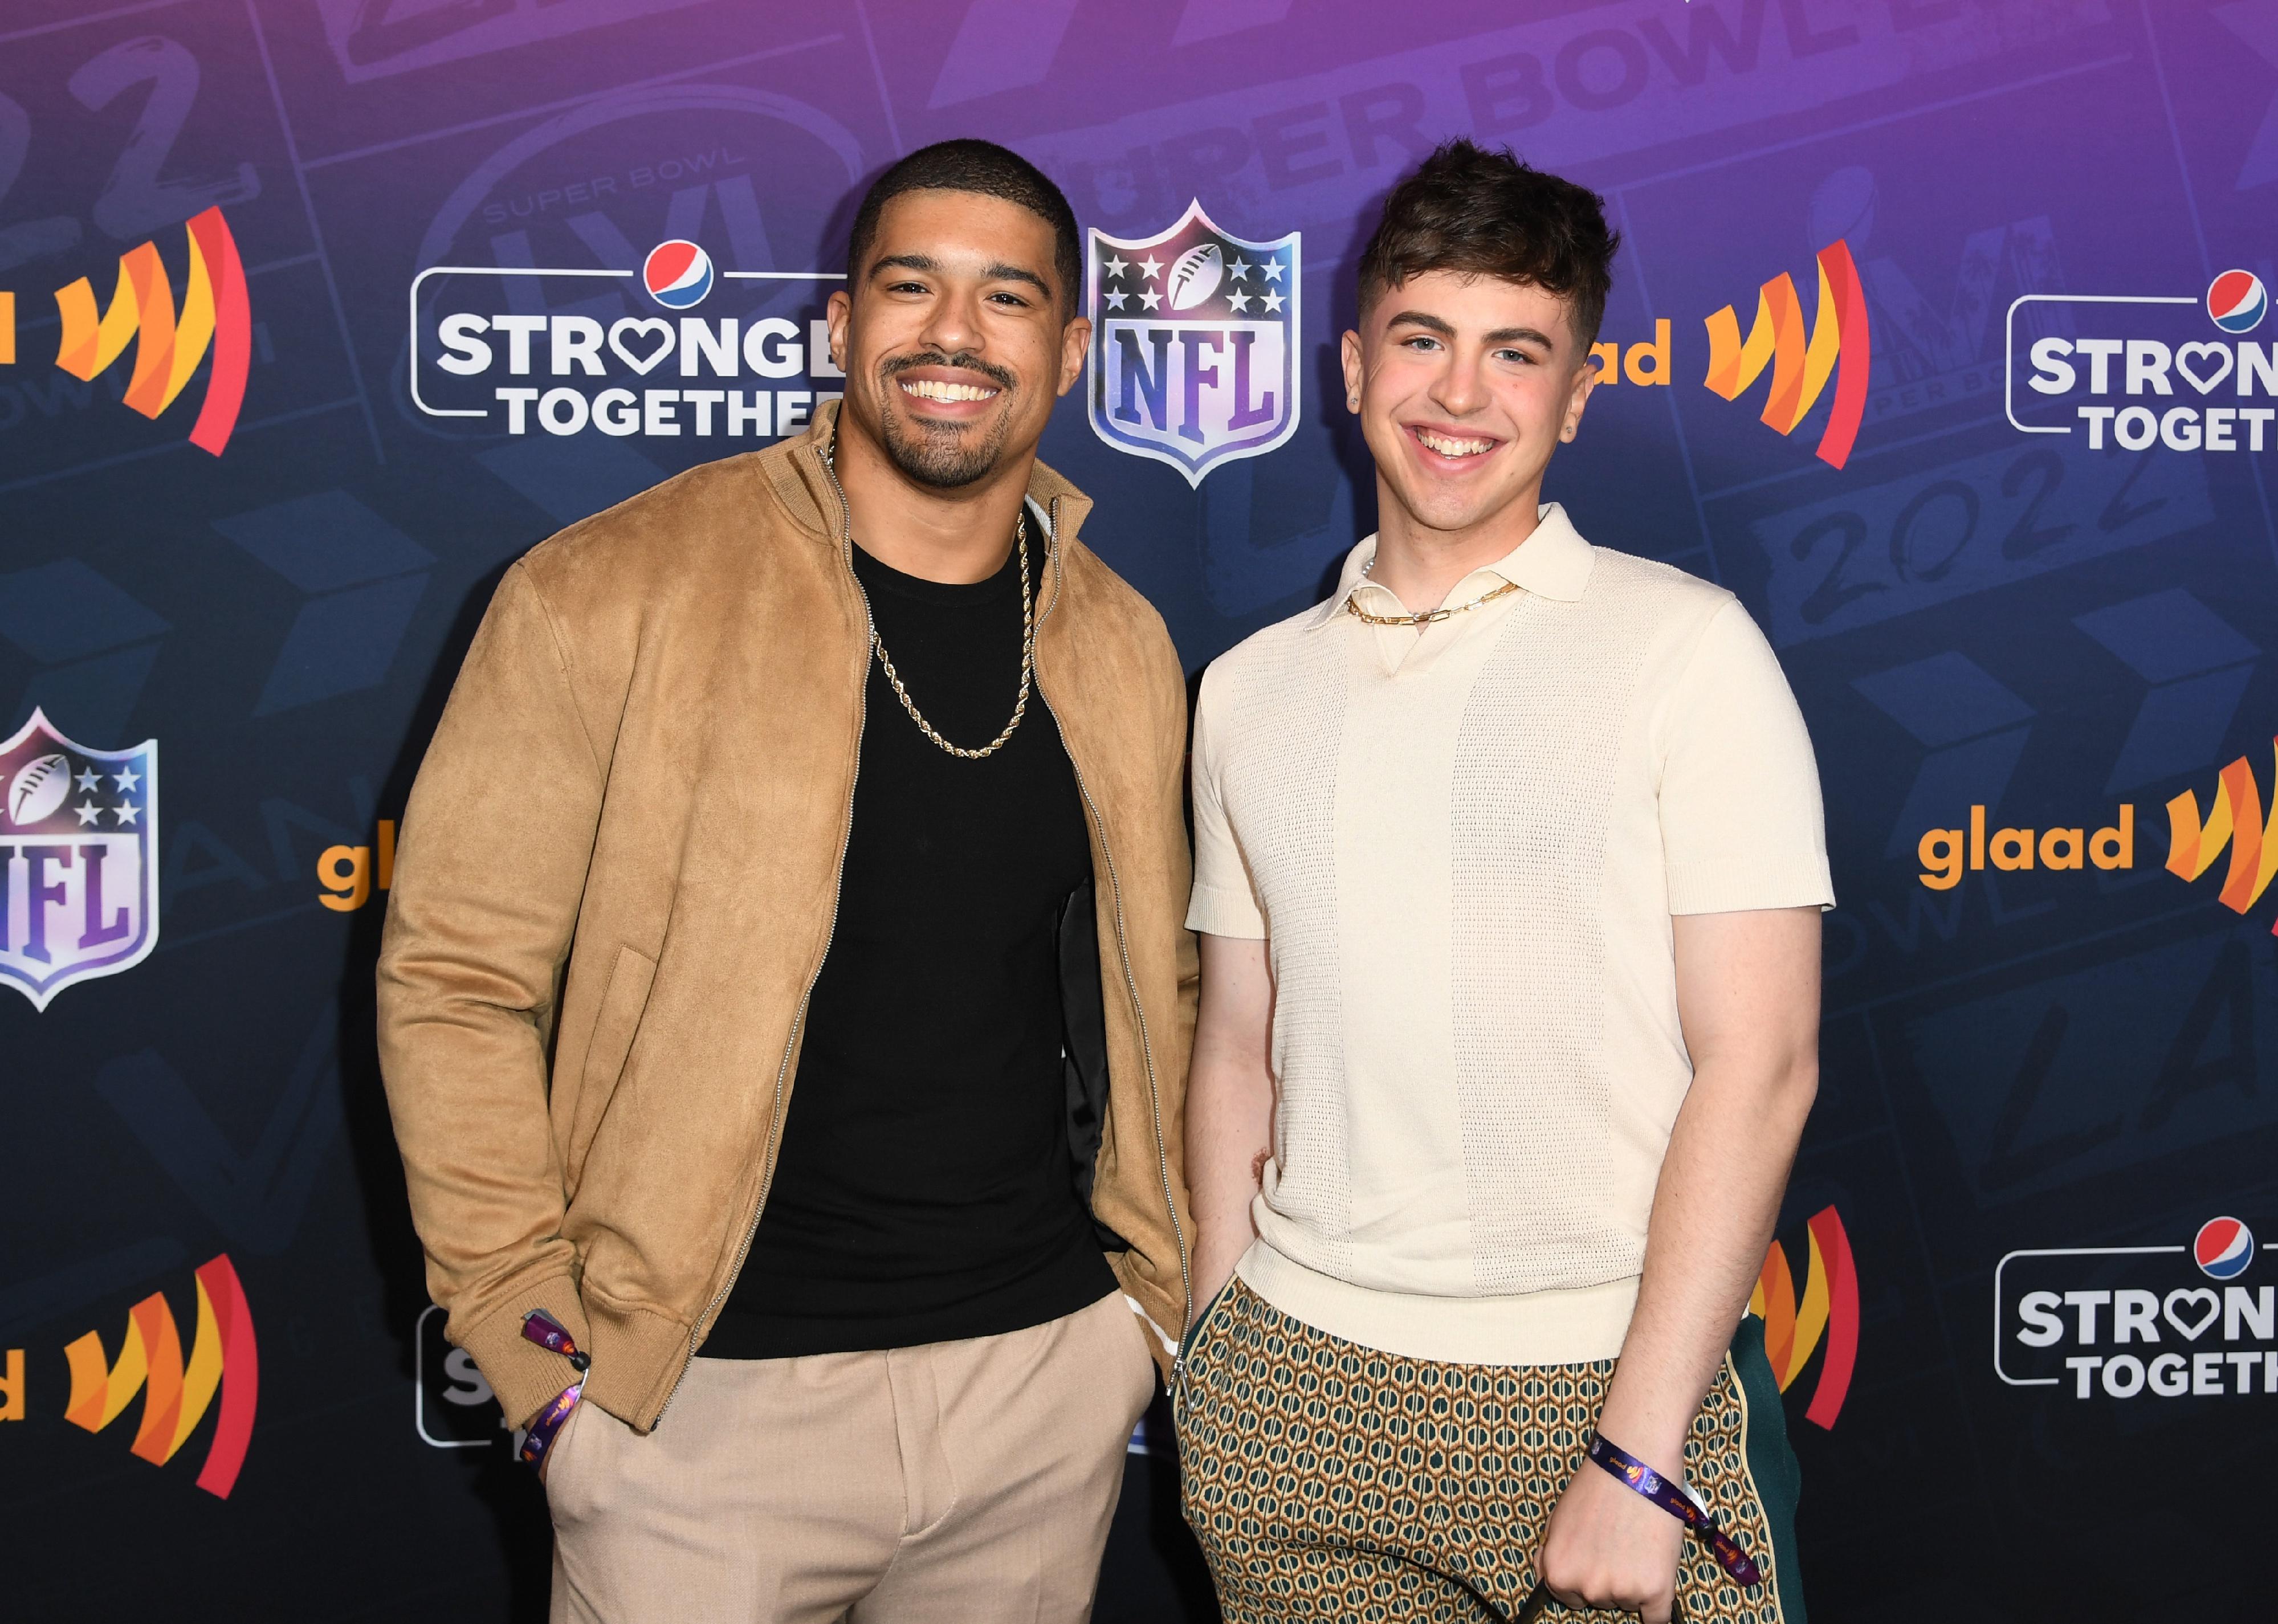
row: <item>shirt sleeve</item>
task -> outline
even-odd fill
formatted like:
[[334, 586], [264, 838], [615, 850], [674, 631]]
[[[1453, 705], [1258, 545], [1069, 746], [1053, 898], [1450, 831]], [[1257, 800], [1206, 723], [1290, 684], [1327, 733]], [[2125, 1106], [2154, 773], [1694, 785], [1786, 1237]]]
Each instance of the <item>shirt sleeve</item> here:
[[1812, 745], [1800, 709], [1773, 651], [1740, 604], [1732, 600], [1713, 615], [1677, 688], [1668, 718], [1659, 801], [1670, 913], [1683, 915], [1806, 906], [1834, 906], [1827, 854], [1821, 791]]
[[1189, 930], [1227, 938], [1265, 940], [1269, 934], [1249, 868], [1226, 812], [1222, 793], [1223, 679], [1215, 667], [1205, 672], [1196, 705], [1191, 774], [1195, 844], [1195, 878], [1186, 924]]

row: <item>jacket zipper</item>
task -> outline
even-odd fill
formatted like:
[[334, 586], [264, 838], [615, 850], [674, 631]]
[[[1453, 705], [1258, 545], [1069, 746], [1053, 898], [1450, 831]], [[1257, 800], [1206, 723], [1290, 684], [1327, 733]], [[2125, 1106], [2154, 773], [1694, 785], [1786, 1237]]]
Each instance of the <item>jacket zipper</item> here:
[[[1186, 1244], [1168, 1173], [1166, 1143], [1162, 1126], [1158, 1087], [1143, 1009], [1130, 959], [1120, 883], [1102, 818], [1072, 752], [1067, 752], [1071, 769], [1097, 832], [1108, 872], [1120, 957], [1140, 1037], [1150, 1094], [1151, 1115], [1158, 1151], [1159, 1179], [1173, 1234], [1181, 1269], [1184, 1314], [1180, 1329], [1181, 1346], [1173, 1353], [1168, 1385], [1175, 1391], [1182, 1364], [1184, 1331], [1193, 1318], [1192, 1283]], [[1057, 496], [1048, 511], [1051, 545], [1057, 549]], [[1053, 602], [1037, 623], [1040, 636], [1043, 622], [1057, 606], [1061, 583], [1056, 581]], [[1065, 555], [1058, 563], [1064, 582]], [[1043, 699], [1047, 711], [1051, 709], [1048, 698]], [[1040, 677], [1039, 698], [1043, 698]]]
[[851, 564], [851, 513], [834, 470], [826, 461], [824, 465], [838, 499], [841, 513], [842, 560], [863, 603], [867, 632], [857, 683], [858, 721], [853, 764], [848, 788], [836, 867], [832, 908], [822, 951], [806, 980], [776, 1078], [767, 1164], [763, 1168], [761, 1186], [734, 1261], [725, 1280], [690, 1331], [688, 1356], [658, 1413], [658, 1422], [684, 1379], [688, 1362], [693, 1360], [704, 1331], [733, 1288], [753, 1241], [779, 1158], [784, 1118], [784, 1092], [791, 1056], [798, 1043], [813, 990], [833, 942], [843, 895], [844, 865], [850, 839], [855, 790], [859, 780], [860, 741], [867, 724], [867, 686], [871, 651], [875, 643], [875, 624], [866, 595]]
[[[860, 742], [867, 720], [867, 681], [870, 640], [865, 640], [862, 673], [857, 690], [858, 713], [857, 748], [842, 827], [832, 910], [822, 953], [807, 979], [776, 1079], [768, 1161], [752, 1213], [727, 1278], [698, 1320], [690, 1335], [689, 1360], [692, 1361], [704, 1330], [730, 1292], [754, 1239], [780, 1148], [784, 1084], [812, 991], [834, 937], [843, 889], [844, 865], [860, 766]], [[1102, 818], [1071, 752], [1068, 759], [1105, 858], [1113, 905], [1119, 954], [1140, 1036], [1158, 1154], [1159, 1180], [1179, 1257], [1184, 1311], [1181, 1332], [1193, 1317], [1192, 1285], [1186, 1245], [1169, 1178], [1166, 1143], [1162, 1129], [1158, 1085], [1143, 1010], [1129, 955], [1120, 884]], [[851, 514], [834, 468], [824, 462], [840, 507], [842, 556], [851, 576]], [[1047, 509], [1051, 545], [1057, 549], [1058, 497]], [[686, 1374], [686, 1361], [658, 1413], [659, 1422]], [[864, 602], [866, 628], [875, 640], [875, 622], [858, 576], [855, 588]], [[1174, 1352], [1169, 1384], [1175, 1389], [1183, 1356]], [[1037, 626], [1057, 607], [1060, 583], [1056, 582], [1053, 599]]]

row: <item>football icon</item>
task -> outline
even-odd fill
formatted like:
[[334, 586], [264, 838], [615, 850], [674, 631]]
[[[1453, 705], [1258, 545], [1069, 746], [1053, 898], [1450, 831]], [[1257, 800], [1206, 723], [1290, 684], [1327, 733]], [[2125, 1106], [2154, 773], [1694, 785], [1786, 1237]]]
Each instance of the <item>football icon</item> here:
[[46, 753], [28, 762], [17, 772], [8, 786], [6, 810], [11, 824], [19, 827], [34, 825], [54, 814], [60, 808], [71, 791], [73, 776], [68, 760], [60, 753]]
[[1224, 278], [1226, 268], [1223, 252], [1216, 241], [1196, 244], [1180, 255], [1171, 267], [1167, 278], [1171, 308], [1176, 311], [1190, 310], [1203, 303], [1217, 291]]

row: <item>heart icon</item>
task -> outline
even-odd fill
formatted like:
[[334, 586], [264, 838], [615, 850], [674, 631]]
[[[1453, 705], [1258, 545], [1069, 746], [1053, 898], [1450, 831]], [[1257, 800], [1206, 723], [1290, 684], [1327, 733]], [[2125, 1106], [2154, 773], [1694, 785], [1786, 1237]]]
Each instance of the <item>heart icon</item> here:
[[[2163, 1307], [2164, 1315], [2173, 1327], [2188, 1340], [2196, 1340], [2210, 1327], [2219, 1312], [2219, 1300], [2213, 1290], [2205, 1288], [2174, 1290], [2167, 1295]], [[2203, 1312], [2193, 1323], [2177, 1312], [2179, 1303], [2201, 1307]]]
[[[615, 322], [608, 332], [608, 341], [612, 350], [638, 374], [646, 375], [662, 361], [673, 347], [674, 332], [668, 321], [654, 317], [641, 318], [623, 317]], [[644, 358], [627, 347], [623, 339], [629, 332], [635, 336], [653, 336], [657, 341], [656, 348]]]
[[[2175, 357], [2177, 370], [2203, 395], [2208, 393], [2229, 374], [2234, 364], [2233, 353], [2228, 346], [2211, 341], [2196, 341], [2179, 346]], [[2207, 362], [2219, 358], [2220, 367], [2208, 365], [2208, 376], [2203, 379], [2191, 365], [2194, 358]]]

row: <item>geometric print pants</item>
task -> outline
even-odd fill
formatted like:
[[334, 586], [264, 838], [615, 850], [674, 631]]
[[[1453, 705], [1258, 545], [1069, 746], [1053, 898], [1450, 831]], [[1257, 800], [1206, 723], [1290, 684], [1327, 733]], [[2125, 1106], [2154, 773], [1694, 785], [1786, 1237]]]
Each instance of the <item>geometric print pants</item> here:
[[[1534, 1587], [1534, 1559], [1552, 1508], [1584, 1459], [1616, 1362], [1522, 1367], [1448, 1363], [1381, 1353], [1327, 1334], [1277, 1310], [1235, 1277], [1196, 1323], [1183, 1360], [1175, 1405], [1184, 1513], [1211, 1567], [1226, 1624], [1331, 1620], [1378, 1624], [1480, 1624], [1513, 1619]], [[1798, 1477], [1776, 1383], [1762, 1349], [1761, 1320], [1746, 1318], [1686, 1443], [1686, 1482], [1762, 1571], [1762, 1583], [1743, 1590], [1721, 1570], [1703, 1541], [1688, 1533], [1680, 1553], [1676, 1617], [1688, 1624], [1805, 1624], [1794, 1561], [1793, 1516]], [[1634, 1624], [1635, 1614], [1566, 1610], [1553, 1601], [1541, 1616], [1562, 1624]]]

